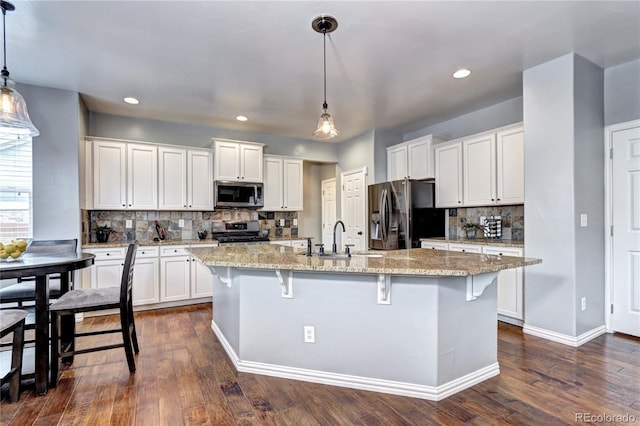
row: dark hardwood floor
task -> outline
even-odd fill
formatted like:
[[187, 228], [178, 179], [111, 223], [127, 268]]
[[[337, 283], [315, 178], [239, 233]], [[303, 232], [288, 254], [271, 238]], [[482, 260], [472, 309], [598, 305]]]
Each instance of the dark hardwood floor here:
[[[640, 339], [621, 335], [603, 335], [577, 349], [523, 334], [519, 328], [500, 323], [498, 351], [502, 374], [439, 402], [375, 393], [236, 372], [210, 328], [212, 314], [210, 304], [185, 307], [137, 313], [136, 318], [140, 347], [136, 374], [129, 375], [123, 349], [77, 356], [73, 367], [65, 367], [59, 386], [43, 397], [35, 397], [33, 389], [24, 390], [18, 403], [9, 405], [7, 395], [2, 395], [0, 422], [4, 425], [191, 425], [195, 424], [210, 425], [453, 425], [457, 424], [490, 425], [496, 424], [539, 425], [586, 423], [625, 423], [625, 418], [640, 423]], [[114, 321], [114, 317], [95, 317], [84, 320], [79, 329], [96, 329]]]

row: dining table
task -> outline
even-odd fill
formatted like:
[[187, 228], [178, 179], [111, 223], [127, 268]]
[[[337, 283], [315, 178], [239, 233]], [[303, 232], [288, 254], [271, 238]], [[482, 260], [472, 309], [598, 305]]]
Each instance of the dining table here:
[[[94, 264], [95, 255], [87, 253], [48, 254], [44, 253], [31, 253], [26, 252], [20, 258], [0, 261], [0, 279], [35, 277], [35, 387], [36, 395], [45, 395], [48, 389], [50, 349], [49, 314], [49, 276], [53, 274], [60, 274], [60, 291], [62, 295], [70, 290], [70, 275], [73, 271], [88, 267]], [[63, 336], [63, 340], [73, 339], [73, 336]], [[61, 330], [71, 329], [63, 324]]]

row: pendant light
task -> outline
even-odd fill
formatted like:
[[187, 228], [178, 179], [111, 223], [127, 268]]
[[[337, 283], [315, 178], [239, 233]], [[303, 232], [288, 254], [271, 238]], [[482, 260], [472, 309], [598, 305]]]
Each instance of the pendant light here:
[[25, 99], [12, 87], [14, 83], [9, 77], [10, 74], [6, 66], [6, 12], [15, 10], [15, 6], [7, 1], [0, 1], [0, 7], [2, 8], [3, 22], [3, 53], [4, 57], [3, 68], [0, 74], [1, 81], [0, 84], [0, 138], [14, 140], [37, 136], [40, 134], [38, 130], [31, 121], [28, 114]]
[[336, 19], [330, 16], [321, 15], [312, 21], [312, 27], [315, 31], [323, 34], [323, 44], [324, 84], [324, 101], [322, 107], [322, 113], [319, 119], [317, 128], [313, 134], [315, 137], [323, 139], [330, 139], [336, 137], [339, 133], [335, 126], [333, 119], [328, 112], [328, 107], [326, 99], [326, 34], [335, 31], [337, 28], [338, 24]]

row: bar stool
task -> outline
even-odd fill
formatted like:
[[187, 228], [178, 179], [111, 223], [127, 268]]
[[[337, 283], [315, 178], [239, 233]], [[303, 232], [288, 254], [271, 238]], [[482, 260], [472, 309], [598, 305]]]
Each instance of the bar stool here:
[[7, 309], [0, 312], [0, 338], [1, 338], [13, 332], [12, 358], [10, 371], [5, 376], [0, 379], [0, 384], [10, 382], [9, 389], [10, 400], [13, 404], [19, 400], [20, 386], [20, 379], [22, 368], [22, 363], [24, 344], [24, 333], [25, 319], [27, 315], [27, 311], [16, 309]]

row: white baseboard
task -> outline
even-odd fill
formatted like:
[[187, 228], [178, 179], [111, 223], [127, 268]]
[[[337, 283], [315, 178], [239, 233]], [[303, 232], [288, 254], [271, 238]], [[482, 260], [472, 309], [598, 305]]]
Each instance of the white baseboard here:
[[525, 334], [529, 334], [559, 343], [574, 347], [578, 347], [587, 342], [601, 335], [606, 333], [606, 329], [605, 325], [602, 325], [586, 332], [578, 336], [572, 336], [525, 324], [523, 327], [523, 331]]
[[292, 367], [249, 361], [244, 361], [239, 358], [216, 324], [212, 320], [212, 328], [235, 367], [239, 372], [243, 372], [289, 379], [343, 387], [384, 393], [430, 400], [438, 401], [490, 378], [500, 374], [499, 364], [497, 362], [439, 386], [428, 386], [410, 383], [386, 380]]

